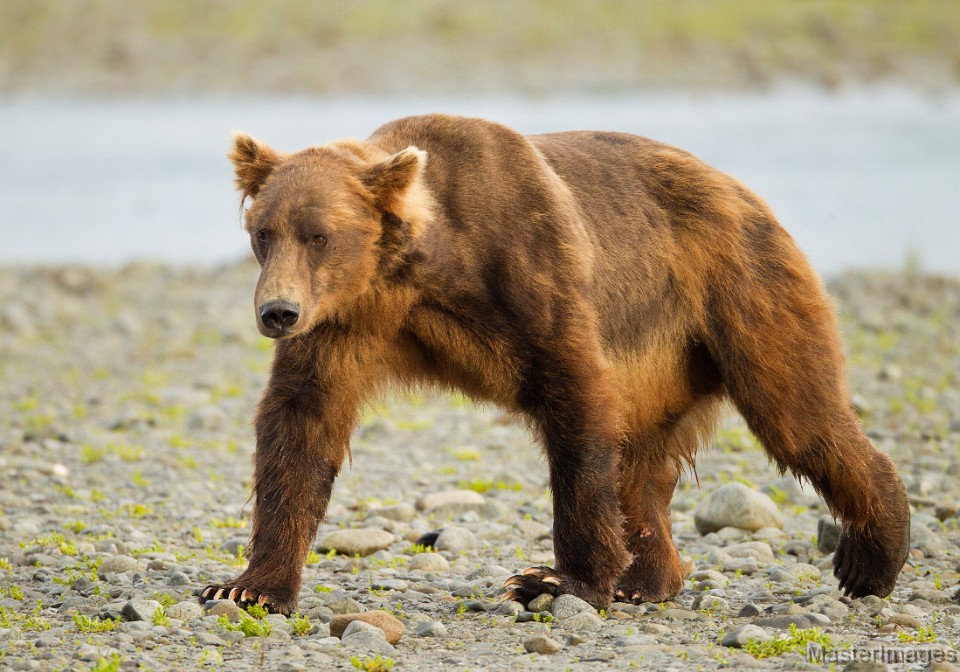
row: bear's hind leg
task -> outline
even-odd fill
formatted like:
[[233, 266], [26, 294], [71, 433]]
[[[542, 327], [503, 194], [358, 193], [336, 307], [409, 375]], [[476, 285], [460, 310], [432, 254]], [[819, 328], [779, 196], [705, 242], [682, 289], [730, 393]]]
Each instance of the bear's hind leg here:
[[621, 478], [619, 486], [619, 498], [624, 520], [625, 539], [628, 550], [635, 558], [616, 582], [614, 601], [635, 603], [667, 601], [677, 595], [683, 585], [684, 575], [678, 552], [672, 540], [670, 517], [670, 502], [680, 474], [680, 464], [676, 456], [664, 453], [665, 440], [659, 434], [654, 437], [630, 436], [621, 454]]
[[[832, 513], [841, 519], [843, 529], [834, 560], [834, 571], [842, 591], [853, 597], [890, 594], [909, 553], [910, 509], [903, 485], [890, 459], [876, 450], [864, 434], [850, 404], [843, 379], [843, 357], [831, 306], [812, 272], [797, 252], [795, 258], [778, 266], [768, 260], [762, 277], [743, 272], [739, 280], [730, 280], [723, 301], [717, 299], [708, 338], [710, 350], [733, 402], [779, 468], [809, 480], [827, 503]], [[761, 286], [756, 277], [767, 279]]]

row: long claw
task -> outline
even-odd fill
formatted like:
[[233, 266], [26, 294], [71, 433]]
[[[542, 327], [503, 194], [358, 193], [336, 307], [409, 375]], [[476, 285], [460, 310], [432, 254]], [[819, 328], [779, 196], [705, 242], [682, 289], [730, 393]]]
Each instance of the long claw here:
[[266, 595], [260, 595], [257, 601], [260, 606], [264, 606], [268, 604], [270, 600], [268, 596]]
[[215, 594], [213, 600], [217, 600], [221, 599], [224, 593], [225, 589], [223, 588], [219, 588]]
[[559, 586], [560, 582], [558, 578], [554, 576], [546, 576], [541, 579], [541, 583], [550, 584], [555, 586]]
[[523, 584], [519, 576], [515, 575], [509, 578], [504, 582], [503, 587], [512, 586], [519, 586]]
[[215, 591], [216, 587], [212, 586], [208, 586], [203, 592], [201, 596], [204, 600], [212, 599], [213, 592]]
[[520, 601], [520, 594], [515, 590], [511, 590], [502, 596], [499, 601], [501, 603], [509, 601]]
[[239, 587], [235, 587], [231, 589], [229, 594], [228, 599], [232, 601], [236, 601], [236, 596], [240, 593], [241, 589]]
[[257, 594], [245, 589], [242, 593], [240, 597], [241, 601], [246, 602], [253, 602]]

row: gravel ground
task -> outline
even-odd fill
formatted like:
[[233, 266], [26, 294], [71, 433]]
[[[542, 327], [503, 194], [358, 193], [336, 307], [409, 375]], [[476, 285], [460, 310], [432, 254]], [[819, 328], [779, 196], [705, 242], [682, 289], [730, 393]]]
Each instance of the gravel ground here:
[[242, 614], [228, 603], [196, 604], [195, 589], [238, 573], [249, 528], [253, 408], [267, 376], [272, 345], [256, 333], [250, 304], [257, 269], [246, 262], [209, 270], [136, 265], [109, 272], [75, 267], [0, 269], [0, 537], [0, 669], [48, 670], [195, 669], [505, 669], [720, 668], [821, 669], [806, 659], [806, 641], [818, 641], [840, 670], [852, 656], [900, 655], [893, 668], [924, 669], [926, 656], [957, 660], [960, 608], [951, 598], [958, 580], [960, 481], [960, 281], [913, 273], [845, 275], [832, 283], [848, 344], [855, 404], [874, 443], [897, 462], [914, 506], [913, 549], [893, 596], [850, 601], [837, 593], [830, 571], [832, 525], [815, 493], [775, 473], [740, 422], [732, 417], [677, 491], [673, 505], [674, 536], [693, 573], [681, 594], [670, 604], [615, 605], [601, 614], [570, 597], [498, 605], [499, 586], [508, 574], [553, 559], [546, 468], [524, 429], [499, 411], [456, 397], [414, 396], [390, 401], [366, 413], [353, 441], [353, 468], [344, 470], [305, 572], [298, 619]]

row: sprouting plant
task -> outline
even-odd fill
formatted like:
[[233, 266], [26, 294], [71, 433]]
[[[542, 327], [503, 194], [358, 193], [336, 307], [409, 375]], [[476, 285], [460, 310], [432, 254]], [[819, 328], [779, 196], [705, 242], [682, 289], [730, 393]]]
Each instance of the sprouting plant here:
[[83, 615], [78, 612], [73, 614], [73, 620], [79, 631], [86, 633], [101, 633], [113, 631], [120, 625], [120, 618], [102, 620]]
[[299, 636], [303, 636], [309, 633], [312, 627], [309, 616], [305, 615], [301, 615], [297, 614], [290, 620], [290, 624], [293, 629], [295, 635]]
[[154, 625], [166, 627], [170, 625], [170, 619], [166, 616], [164, 612], [164, 608], [161, 606], [157, 607], [152, 616], [152, 621]]
[[366, 672], [387, 672], [393, 668], [395, 664], [394, 660], [390, 658], [385, 658], [378, 655], [374, 658], [366, 658], [362, 660], [355, 656], [351, 658], [351, 665], [356, 669]]

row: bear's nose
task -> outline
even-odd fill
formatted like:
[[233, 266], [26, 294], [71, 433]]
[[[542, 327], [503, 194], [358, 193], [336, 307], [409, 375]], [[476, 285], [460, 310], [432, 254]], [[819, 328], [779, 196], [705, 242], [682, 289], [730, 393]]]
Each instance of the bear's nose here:
[[268, 302], [261, 307], [260, 312], [260, 318], [263, 325], [269, 329], [282, 332], [287, 330], [295, 324], [299, 317], [299, 305], [290, 301], [282, 300], [274, 300]]

